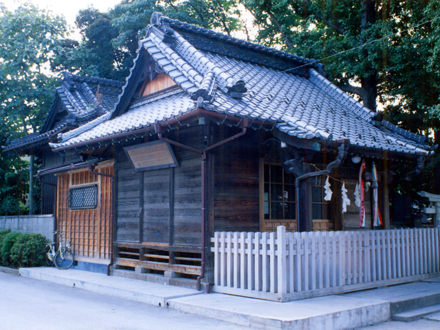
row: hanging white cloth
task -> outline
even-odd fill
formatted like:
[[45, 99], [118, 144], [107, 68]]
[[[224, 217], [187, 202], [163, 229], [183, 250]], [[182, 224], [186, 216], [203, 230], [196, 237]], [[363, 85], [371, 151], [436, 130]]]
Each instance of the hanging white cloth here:
[[354, 195], [355, 199], [355, 204], [358, 208], [359, 207], [361, 206], [360, 189], [359, 183], [357, 183], [355, 187]]
[[347, 211], [347, 206], [351, 204], [351, 202], [347, 195], [347, 189], [345, 187], [345, 181], [344, 183], [343, 181], [341, 190], [342, 200], [342, 213], [346, 213]]
[[325, 190], [325, 195], [324, 200], [326, 201], [330, 201], [332, 197], [332, 193], [333, 193], [331, 189], [330, 188], [331, 184], [329, 182], [329, 177], [328, 175], [324, 186]]

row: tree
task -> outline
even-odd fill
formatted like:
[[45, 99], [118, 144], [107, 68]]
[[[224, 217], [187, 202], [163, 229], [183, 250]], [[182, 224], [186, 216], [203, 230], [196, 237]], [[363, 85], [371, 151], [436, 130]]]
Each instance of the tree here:
[[[439, 86], [440, 76], [440, 3], [434, 0], [418, 1], [389, 0], [385, 1], [367, 0], [354, 1], [348, 0], [329, 1], [313, 0], [243, 0], [245, 7], [254, 15], [258, 33], [257, 41], [269, 46], [274, 46], [301, 56], [316, 59], [322, 63], [329, 78], [343, 90], [356, 96], [369, 108], [375, 111], [379, 103], [385, 119], [409, 131], [431, 137], [434, 144], [440, 144], [440, 90]], [[438, 170], [440, 155], [438, 150], [436, 155], [426, 165], [421, 177], [413, 177], [410, 182], [404, 179], [407, 173], [414, 169], [414, 164], [392, 167], [396, 174], [394, 187], [397, 193], [411, 195], [415, 200], [418, 191], [423, 190], [440, 193], [440, 177]]]
[[[49, 64], [61, 47], [60, 38], [64, 37], [66, 31], [64, 19], [41, 10], [30, 4], [20, 5], [14, 12], [8, 11], [4, 6], [0, 6], [0, 112], [1, 120], [0, 127], [2, 137], [17, 138], [21, 136], [36, 133], [53, 101], [54, 90], [57, 80], [49, 70]], [[23, 180], [23, 176], [17, 177], [23, 166], [18, 164], [17, 160], [12, 157], [4, 160], [2, 167], [3, 172], [1, 180], [7, 185], [13, 186], [9, 180], [13, 180], [16, 184], [25, 185], [17, 181]], [[14, 199], [16, 204], [23, 198], [18, 189], [16, 194], [9, 194], [9, 200]], [[33, 206], [32, 200], [33, 196], [32, 189], [34, 185], [31, 181], [31, 200], [30, 211], [32, 214]], [[33, 155], [31, 155], [30, 168], [33, 168]]]
[[376, 110], [376, 105], [378, 81], [381, 62], [377, 60], [377, 55], [382, 51], [369, 45], [371, 41], [380, 37], [381, 24], [391, 17], [381, 2], [372, 0], [353, 1], [349, 0], [332, 1], [294, 0], [271, 1], [267, 0], [244, 0], [243, 2], [247, 9], [254, 15], [256, 23], [259, 29], [258, 41], [270, 46], [281, 46], [284, 50], [307, 57], [318, 59], [327, 58], [354, 48], [358, 50], [347, 52], [343, 55], [324, 62], [325, 68], [330, 77], [342, 90], [359, 96], [367, 107], [374, 111]]
[[57, 71], [66, 70], [79, 74], [92, 75], [110, 79], [123, 80], [128, 75], [138, 48], [138, 43], [145, 35], [145, 28], [149, 23], [151, 15], [155, 12], [160, 12], [169, 17], [210, 29], [218, 29], [228, 34], [240, 28], [239, 13], [236, 6], [236, 1], [226, 0], [190, 0], [186, 1], [174, 0], [159, 1], [155, 0], [124, 0], [107, 13], [102, 13], [92, 7], [80, 12], [76, 20], [76, 26], [80, 29], [83, 39], [79, 45], [71, 41], [65, 41], [64, 48], [53, 64], [53, 69]]
[[118, 36], [118, 32], [116, 28], [112, 26], [112, 21], [110, 15], [106, 13], [102, 13], [92, 7], [80, 11], [76, 18], [75, 24], [80, 31], [83, 39], [81, 43], [68, 39], [63, 40], [62, 44], [63, 48], [56, 58], [52, 63], [52, 70], [57, 71], [67, 71], [75, 73], [79, 73], [86, 76], [95, 76], [105, 78], [122, 80], [124, 77], [120, 75], [121, 70], [128, 73], [128, 69], [123, 68], [124, 57], [127, 56], [127, 51], [114, 46], [112, 40]]

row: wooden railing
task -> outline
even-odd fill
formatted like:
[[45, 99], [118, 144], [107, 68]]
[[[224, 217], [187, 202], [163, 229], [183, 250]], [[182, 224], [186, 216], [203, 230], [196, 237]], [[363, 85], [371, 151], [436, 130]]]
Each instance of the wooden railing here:
[[214, 291], [277, 301], [286, 301], [333, 294], [413, 281], [428, 278], [440, 274], [439, 228], [355, 231], [286, 233], [285, 226], [279, 226], [276, 233], [256, 232], [243, 233], [234, 232], [216, 232], [212, 239], [214, 256]]

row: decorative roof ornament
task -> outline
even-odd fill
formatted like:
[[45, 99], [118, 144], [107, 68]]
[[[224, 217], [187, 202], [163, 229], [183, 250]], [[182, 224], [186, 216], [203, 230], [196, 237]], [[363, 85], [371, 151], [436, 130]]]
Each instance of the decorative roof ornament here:
[[215, 76], [213, 72], [209, 72], [204, 76], [199, 89], [191, 95], [191, 99], [196, 100], [200, 97], [202, 97], [204, 101], [207, 101], [212, 102], [214, 98], [214, 95], [216, 86], [215, 80], [216, 80]]
[[192, 100], [196, 101], [195, 108], [202, 108], [208, 110], [214, 110], [212, 103], [214, 101], [217, 87], [215, 74], [211, 71], [204, 76], [202, 81], [198, 90], [191, 95]]
[[227, 86], [228, 92], [228, 94], [233, 98], [242, 100], [243, 94], [247, 92], [247, 88], [245, 86], [245, 82], [242, 80], [237, 80], [234, 85], [230, 86]]
[[158, 26], [161, 24], [161, 19], [163, 16], [163, 14], [159, 12], [154, 12], [151, 16], [150, 20], [150, 24]]
[[149, 22], [153, 25], [157, 26], [163, 33], [163, 37], [162, 41], [166, 43], [167, 44], [171, 44], [175, 42], [176, 41], [176, 37], [174, 35], [174, 31], [167, 22], [166, 22], [162, 19], [163, 15], [162, 13], [158, 12], [154, 12], [151, 17]]

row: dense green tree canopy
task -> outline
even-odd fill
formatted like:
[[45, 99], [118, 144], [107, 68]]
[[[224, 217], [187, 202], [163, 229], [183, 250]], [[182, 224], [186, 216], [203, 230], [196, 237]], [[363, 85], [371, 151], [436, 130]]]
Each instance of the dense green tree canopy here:
[[[35, 6], [27, 4], [19, 7], [14, 12], [8, 11], [5, 7], [0, 7], [0, 135], [1, 145], [5, 145], [8, 139], [13, 139], [37, 132], [45, 117], [54, 97], [54, 88], [58, 80], [49, 71], [50, 62], [61, 48], [61, 39], [66, 31], [65, 24], [63, 19], [40, 10]], [[20, 203], [24, 201], [28, 188], [29, 172], [25, 169], [30, 165], [16, 156], [2, 154], [0, 165], [0, 214], [14, 214], [18, 212]]]
[[11, 12], [2, 7], [0, 14], [0, 116], [11, 127], [17, 126], [17, 129], [27, 134], [36, 131], [44, 118], [53, 98], [56, 80], [49, 70], [49, 64], [61, 46], [60, 40], [66, 31], [64, 20], [40, 10], [32, 5], [24, 5]]
[[124, 80], [133, 64], [139, 40], [144, 37], [146, 27], [149, 23], [151, 15], [156, 11], [173, 18], [210, 29], [217, 29], [229, 34], [240, 27], [239, 14], [236, 1], [222, 0], [190, 0], [186, 1], [174, 0], [159, 1], [155, 0], [124, 0], [107, 13], [101, 13], [93, 7], [80, 11], [76, 20], [76, 26], [81, 32], [83, 39], [79, 45], [72, 41], [66, 42], [64, 50], [53, 64], [53, 69], [57, 71], [66, 70], [80, 74], [97, 76], [111, 79]]

